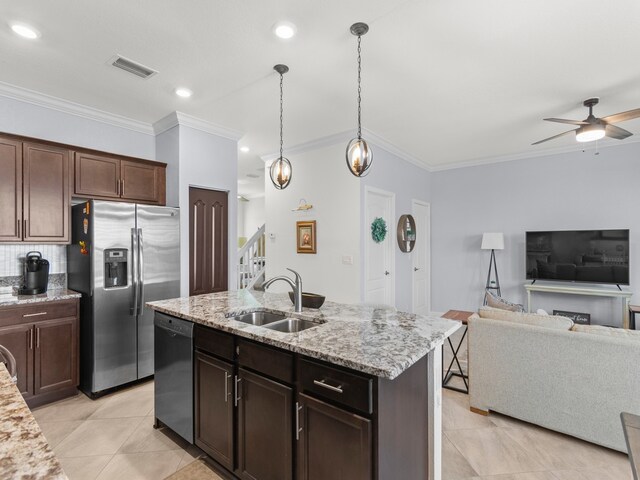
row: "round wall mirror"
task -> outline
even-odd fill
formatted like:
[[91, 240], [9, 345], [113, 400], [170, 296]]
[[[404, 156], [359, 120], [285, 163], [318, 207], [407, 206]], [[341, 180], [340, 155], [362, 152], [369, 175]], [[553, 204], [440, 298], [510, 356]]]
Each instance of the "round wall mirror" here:
[[416, 224], [413, 216], [409, 214], [405, 214], [400, 217], [397, 228], [397, 239], [399, 247], [401, 251], [407, 253], [412, 251], [415, 245], [416, 239]]

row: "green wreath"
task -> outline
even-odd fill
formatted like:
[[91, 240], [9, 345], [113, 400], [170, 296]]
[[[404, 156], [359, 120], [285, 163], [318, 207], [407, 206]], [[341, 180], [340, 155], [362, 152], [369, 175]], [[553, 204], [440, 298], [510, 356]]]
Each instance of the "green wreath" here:
[[387, 226], [385, 221], [382, 217], [378, 217], [373, 220], [371, 227], [371, 231], [372, 239], [377, 243], [381, 243], [385, 239], [387, 232]]

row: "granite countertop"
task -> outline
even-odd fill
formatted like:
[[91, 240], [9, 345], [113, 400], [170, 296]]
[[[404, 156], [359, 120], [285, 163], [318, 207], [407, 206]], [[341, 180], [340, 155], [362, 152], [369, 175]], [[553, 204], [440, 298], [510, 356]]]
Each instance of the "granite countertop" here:
[[48, 443], [17, 388], [10, 378], [4, 364], [0, 362], [0, 479], [58, 480], [68, 479], [59, 462]]
[[35, 295], [18, 295], [16, 289], [11, 287], [0, 288], [0, 307], [5, 306], [18, 306], [41, 302], [56, 301], [82, 297], [80, 293], [64, 288], [50, 288], [46, 293]]
[[[239, 290], [159, 301], [147, 303], [148, 307], [161, 312], [247, 338], [384, 378], [394, 379], [429, 352], [438, 346], [461, 326], [460, 322], [439, 318], [400, 312], [390, 307], [355, 304], [340, 304], [328, 301], [318, 310], [308, 309], [296, 314], [287, 294], [277, 294], [245, 290]], [[283, 314], [289, 317], [295, 317], [323, 323], [316, 327], [297, 333], [284, 333], [236, 321], [230, 318], [236, 314], [263, 310]]]

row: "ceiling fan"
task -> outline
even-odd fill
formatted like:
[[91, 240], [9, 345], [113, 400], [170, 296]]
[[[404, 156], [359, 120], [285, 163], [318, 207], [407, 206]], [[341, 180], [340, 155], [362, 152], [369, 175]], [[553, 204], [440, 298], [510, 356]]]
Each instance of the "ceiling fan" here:
[[577, 142], [587, 142], [597, 140], [606, 136], [613, 139], [622, 140], [634, 134], [613, 124], [640, 117], [640, 108], [607, 116], [600, 118], [595, 117], [592, 112], [594, 106], [599, 103], [599, 98], [591, 98], [584, 101], [583, 105], [589, 108], [589, 116], [583, 121], [554, 118], [546, 118], [543, 120], [553, 122], [578, 125], [577, 129], [567, 131], [559, 134], [536, 142], [531, 145], [535, 145], [567, 135], [575, 132]]

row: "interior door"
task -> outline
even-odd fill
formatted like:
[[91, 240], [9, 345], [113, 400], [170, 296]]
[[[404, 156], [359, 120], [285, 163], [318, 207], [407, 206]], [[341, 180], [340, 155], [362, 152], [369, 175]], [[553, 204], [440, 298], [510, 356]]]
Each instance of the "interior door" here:
[[139, 296], [137, 329], [138, 357], [138, 378], [144, 378], [153, 374], [154, 370], [154, 319], [153, 310], [145, 307], [146, 302], [180, 297], [180, 239], [179, 212], [178, 208], [136, 205], [136, 223], [138, 234], [140, 291]]
[[412, 297], [413, 313], [427, 315], [430, 311], [430, 205], [421, 201], [413, 200], [412, 205], [412, 214], [416, 223], [416, 243], [412, 254], [413, 292]]
[[[365, 287], [364, 298], [365, 302], [395, 306], [395, 300], [394, 243], [395, 239], [393, 233], [395, 229], [394, 217], [395, 207], [395, 194], [365, 186]], [[375, 218], [382, 218], [387, 224], [387, 233], [384, 240], [379, 243], [375, 242], [370, 233], [370, 226]]]
[[190, 218], [189, 273], [189, 295], [195, 295], [228, 290], [228, 192], [219, 191], [190, 187], [190, 207], [189, 214]]

